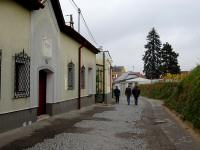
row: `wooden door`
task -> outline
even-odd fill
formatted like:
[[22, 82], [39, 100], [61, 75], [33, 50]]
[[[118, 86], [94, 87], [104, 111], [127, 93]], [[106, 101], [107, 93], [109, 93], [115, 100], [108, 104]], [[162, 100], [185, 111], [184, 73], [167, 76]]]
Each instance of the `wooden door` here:
[[39, 104], [38, 111], [38, 115], [41, 115], [46, 113], [46, 89], [47, 73], [45, 71], [41, 70], [40, 72], [39, 70]]

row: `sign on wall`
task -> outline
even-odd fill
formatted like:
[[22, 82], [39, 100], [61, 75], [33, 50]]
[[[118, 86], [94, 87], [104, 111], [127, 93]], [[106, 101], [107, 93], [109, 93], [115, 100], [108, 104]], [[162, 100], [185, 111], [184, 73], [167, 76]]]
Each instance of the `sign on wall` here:
[[47, 58], [51, 58], [52, 56], [52, 39], [45, 37], [43, 37], [42, 40], [42, 48], [43, 56]]

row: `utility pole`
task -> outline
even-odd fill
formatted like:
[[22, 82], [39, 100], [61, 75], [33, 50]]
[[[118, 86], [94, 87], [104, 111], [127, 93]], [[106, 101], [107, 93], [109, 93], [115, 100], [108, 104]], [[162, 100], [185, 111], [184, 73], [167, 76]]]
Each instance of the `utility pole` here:
[[73, 28], [74, 28], [74, 26], [73, 17], [71, 13], [70, 16], [70, 27]]
[[80, 18], [81, 12], [80, 8], [78, 8], [78, 33], [80, 33]]
[[68, 22], [64, 22], [67, 24], [69, 23], [69, 26], [72, 28], [74, 28], [73, 15], [71, 14], [69, 15], [65, 15], [66, 17], [70, 17], [70, 21]]

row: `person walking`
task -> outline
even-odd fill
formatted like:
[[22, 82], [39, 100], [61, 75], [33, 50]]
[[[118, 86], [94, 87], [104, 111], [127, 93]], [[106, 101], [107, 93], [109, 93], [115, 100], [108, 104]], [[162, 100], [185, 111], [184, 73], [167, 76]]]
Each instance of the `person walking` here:
[[129, 106], [130, 105], [130, 101], [131, 93], [131, 88], [129, 84], [125, 91], [125, 94], [127, 98], [127, 102]]
[[116, 103], [119, 103], [120, 91], [117, 85], [114, 90], [114, 95], [116, 99]]
[[140, 90], [138, 86], [136, 84], [132, 90], [132, 93], [135, 100], [135, 105], [138, 105], [138, 98], [140, 94]]

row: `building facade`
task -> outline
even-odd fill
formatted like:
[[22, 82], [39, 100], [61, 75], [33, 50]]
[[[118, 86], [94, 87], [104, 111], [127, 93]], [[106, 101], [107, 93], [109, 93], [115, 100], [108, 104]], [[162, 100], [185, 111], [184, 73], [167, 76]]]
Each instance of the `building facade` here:
[[0, 28], [0, 55], [1, 79], [0, 120], [0, 132], [19, 127], [28, 125], [33, 122], [37, 121], [38, 117], [45, 114], [50, 116], [87, 106], [95, 103], [96, 83], [96, 55], [99, 51], [87, 40], [73, 29], [65, 25], [65, 23], [60, 5], [59, 0], [47, 0], [45, 4], [43, 4], [36, 0], [29, 1], [23, 0], [12, 0], [8, 1], [0, 1], [0, 17], [1, 21]]
[[98, 102], [111, 103], [112, 101], [112, 59], [109, 52], [107, 51], [102, 51], [97, 55], [96, 56], [96, 90], [96, 102]]
[[126, 72], [126, 70], [124, 66], [113, 66], [112, 69], [112, 77], [113, 81], [114, 81], [124, 73]]

